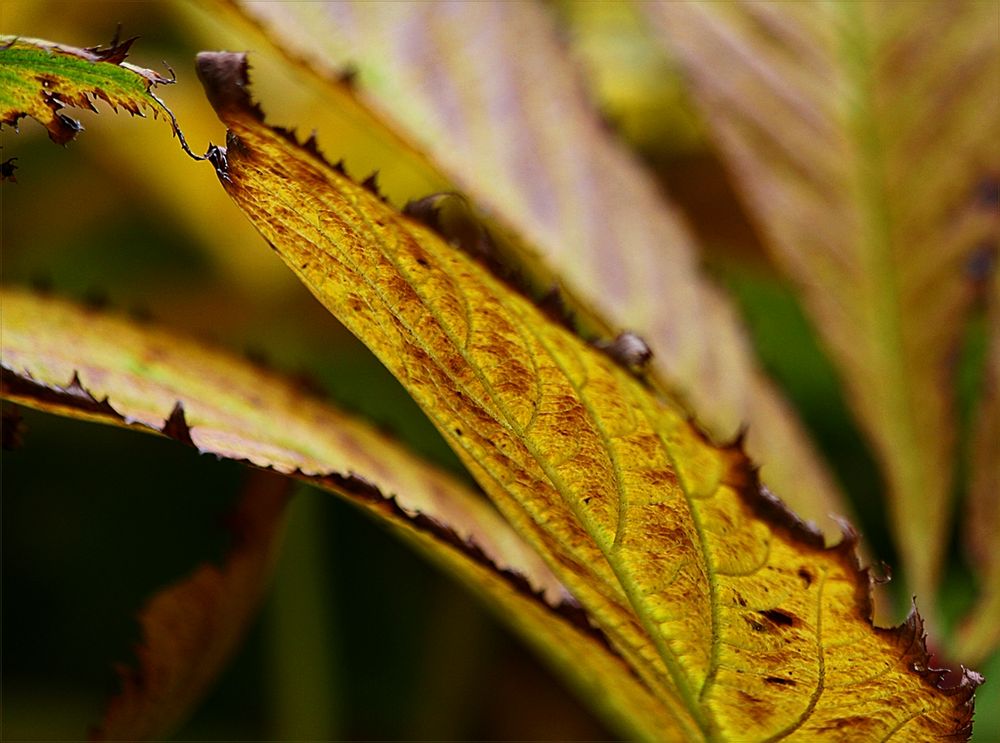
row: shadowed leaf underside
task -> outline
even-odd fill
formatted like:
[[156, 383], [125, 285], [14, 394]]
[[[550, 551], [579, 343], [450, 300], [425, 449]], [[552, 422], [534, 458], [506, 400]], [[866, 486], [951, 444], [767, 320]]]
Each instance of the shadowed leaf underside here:
[[162, 330], [45, 297], [8, 289], [2, 293], [2, 392], [7, 400], [53, 413], [163, 434], [206, 453], [274, 470], [338, 493], [380, 521], [466, 585], [556, 667], [585, 698], [597, 700], [597, 710], [627, 737], [661, 739], [662, 706], [593, 627], [573, 599], [539, 559], [480, 496], [451, 477], [416, 459], [390, 438], [318, 401], [277, 375]]

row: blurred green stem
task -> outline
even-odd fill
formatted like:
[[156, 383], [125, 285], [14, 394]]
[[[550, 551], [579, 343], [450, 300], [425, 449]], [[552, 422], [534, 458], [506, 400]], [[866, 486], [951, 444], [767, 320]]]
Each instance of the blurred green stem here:
[[342, 687], [338, 672], [337, 653], [329, 638], [339, 636], [331, 580], [323, 573], [328, 561], [324, 546], [326, 535], [327, 495], [301, 486], [292, 501], [284, 552], [279, 565], [267, 614], [270, 658], [271, 738], [275, 740], [336, 740], [342, 737]]

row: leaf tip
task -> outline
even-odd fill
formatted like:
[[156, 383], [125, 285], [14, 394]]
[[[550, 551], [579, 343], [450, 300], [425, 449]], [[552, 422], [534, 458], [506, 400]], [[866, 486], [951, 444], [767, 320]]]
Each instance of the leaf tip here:
[[911, 602], [911, 612], [900, 625], [883, 631], [888, 633], [895, 638], [899, 646], [907, 649], [901, 659], [911, 671], [919, 676], [933, 688], [944, 695], [954, 699], [952, 724], [949, 730], [949, 739], [965, 741], [971, 737], [973, 722], [976, 690], [985, 680], [984, 675], [961, 664], [957, 672], [931, 666], [931, 654], [928, 650], [924, 621], [918, 612], [915, 596]]
[[223, 51], [213, 52], [203, 51], [196, 55], [196, 71], [212, 106], [219, 113], [229, 110], [243, 110], [252, 111], [259, 119], [263, 118], [259, 110], [253, 102], [247, 89], [249, 83], [247, 54], [240, 52], [227, 52]]
[[121, 64], [128, 56], [131, 47], [140, 37], [136, 35], [120, 42], [121, 25], [119, 24], [116, 29], [114, 36], [110, 44], [107, 48], [102, 48], [100, 45], [92, 47], [86, 47], [85, 51], [90, 52], [98, 61], [102, 61], [117, 65]]

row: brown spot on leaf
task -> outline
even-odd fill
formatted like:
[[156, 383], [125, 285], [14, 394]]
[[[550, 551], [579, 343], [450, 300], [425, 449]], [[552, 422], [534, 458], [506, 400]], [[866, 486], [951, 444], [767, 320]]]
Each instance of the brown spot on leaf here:
[[349, 89], [354, 90], [356, 87], [359, 74], [359, 69], [354, 63], [347, 63], [340, 71], [337, 75], [337, 80]]
[[771, 714], [773, 710], [772, 704], [741, 689], [736, 692], [743, 703], [743, 708], [746, 714], [756, 725], [760, 725]]
[[792, 627], [797, 626], [799, 620], [793, 615], [778, 609], [770, 609], [756, 612], [765, 617], [774, 624], [785, 627]]
[[87, 289], [83, 296], [83, 305], [88, 309], [94, 311], [100, 311], [108, 309], [112, 303], [107, 291], [94, 287]]
[[774, 685], [782, 685], [793, 686], [797, 685], [795, 681], [791, 679], [784, 678], [773, 676], [769, 676], [764, 679], [766, 683]]
[[804, 567], [800, 567], [797, 574], [803, 582], [806, 589], [813, 583], [814, 577], [812, 573]]
[[852, 737], [862, 738], [865, 731], [872, 731], [874, 721], [869, 717], [854, 715], [849, 715], [837, 719], [824, 726], [824, 730], [840, 730], [847, 729], [851, 731]]

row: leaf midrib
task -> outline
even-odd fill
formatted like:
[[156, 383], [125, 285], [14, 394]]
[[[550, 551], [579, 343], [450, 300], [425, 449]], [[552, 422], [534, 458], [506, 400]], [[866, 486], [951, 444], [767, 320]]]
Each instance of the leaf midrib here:
[[[913, 544], [920, 545], [919, 550], [908, 550], [905, 538], [900, 547], [909, 558], [910, 580], [918, 595], [933, 596], [933, 579], [915, 568], [926, 545], [934, 545], [934, 531], [929, 500], [920, 496], [922, 462], [911, 454], [919, 452], [916, 421], [913, 415], [911, 378], [908, 373], [903, 331], [901, 294], [895, 267], [893, 225], [886, 182], [885, 141], [881, 131], [874, 89], [872, 43], [864, 16], [866, 3], [836, 2], [829, 5], [840, 15], [836, 21], [840, 31], [839, 64], [856, 95], [856, 103], [847, 113], [847, 134], [853, 141], [853, 168], [860, 230], [858, 256], [866, 275], [861, 282], [866, 291], [865, 302], [871, 311], [871, 353], [888, 402], [889, 414], [881, 417], [890, 449], [883, 456], [896, 497], [889, 502], [902, 522], [904, 512], [911, 511], [905, 518]], [[875, 441], [883, 438], [875, 427]], [[868, 411], [861, 411], [863, 421]]]
[[[687, 686], [685, 678], [668, 648], [655, 630], [655, 626], [642, 609], [630, 581], [626, 581], [618, 574], [609, 558], [609, 564], [620, 583], [629, 601], [664, 661], [675, 686], [675, 690], [691, 718], [699, 727], [699, 731], [706, 740], [713, 740], [710, 730], [702, 716], [702, 710], [696, 703]], [[383, 257], [406, 279], [408, 284], [420, 297], [422, 303], [436, 319], [442, 331], [451, 341], [457, 352], [461, 354], [490, 395], [497, 407], [507, 419], [507, 425], [516, 431], [518, 427], [516, 423], [512, 423], [513, 417], [494, 397], [492, 387], [482, 375], [477, 365], [469, 360], [465, 347], [447, 328], [446, 324], [430, 308], [418, 285], [414, 284], [403, 267], [386, 251], [380, 250]], [[568, 491], [558, 474], [545, 465], [539, 452], [522, 438], [522, 442], [557, 490], [561, 493]], [[350, 264], [375, 295], [389, 309], [392, 305], [380, 290], [350, 258], [348, 253], [338, 248], [338, 251], [346, 263]], [[378, 231], [373, 223], [362, 210], [355, 209], [356, 217], [367, 223], [373, 235], [377, 235]], [[442, 370], [446, 369], [432, 349], [421, 343], [421, 347], [430, 357], [436, 361]], [[419, 340], [420, 335], [393, 311], [393, 315], [408, 329], [415, 340]], [[567, 503], [575, 517], [586, 525], [586, 521], [567, 498]], [[562, 372], [566, 373], [550, 350], [549, 354], [553, 362]], [[675, 718], [680, 725], [684, 725], [683, 718], [679, 716]], [[284, 200], [284, 195], [276, 192], [274, 197]], [[295, 205], [285, 202], [289, 209], [296, 210]], [[316, 229], [322, 233], [322, 225], [316, 224]], [[600, 551], [605, 552], [598, 543]], [[544, 344], [539, 338], [539, 343]]]

